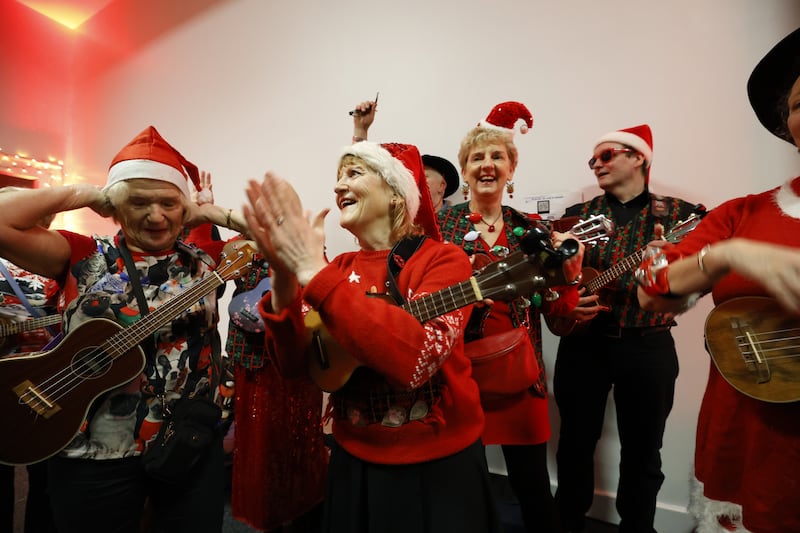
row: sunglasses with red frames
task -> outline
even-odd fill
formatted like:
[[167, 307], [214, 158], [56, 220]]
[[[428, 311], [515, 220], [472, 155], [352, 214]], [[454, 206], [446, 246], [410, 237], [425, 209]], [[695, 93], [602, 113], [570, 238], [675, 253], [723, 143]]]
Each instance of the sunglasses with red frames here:
[[599, 160], [604, 163], [608, 163], [613, 157], [619, 153], [625, 153], [634, 152], [634, 150], [627, 148], [611, 148], [605, 150], [594, 156], [588, 161], [589, 168], [592, 169], [594, 168], [594, 164]]

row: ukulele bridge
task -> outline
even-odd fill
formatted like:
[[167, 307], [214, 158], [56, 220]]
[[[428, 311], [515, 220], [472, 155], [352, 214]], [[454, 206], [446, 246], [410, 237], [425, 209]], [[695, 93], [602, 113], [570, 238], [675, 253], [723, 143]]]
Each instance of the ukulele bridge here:
[[753, 331], [748, 322], [738, 317], [733, 317], [731, 320], [732, 329], [737, 332], [736, 339], [737, 345], [747, 369], [757, 374], [757, 383], [765, 383], [770, 381], [771, 375], [769, 364], [762, 353], [760, 344], [756, 339]]
[[12, 389], [18, 397], [21, 403], [27, 405], [34, 413], [47, 419], [62, 409], [57, 403], [53, 403], [48, 400], [46, 396], [39, 391], [30, 380], [26, 380]]

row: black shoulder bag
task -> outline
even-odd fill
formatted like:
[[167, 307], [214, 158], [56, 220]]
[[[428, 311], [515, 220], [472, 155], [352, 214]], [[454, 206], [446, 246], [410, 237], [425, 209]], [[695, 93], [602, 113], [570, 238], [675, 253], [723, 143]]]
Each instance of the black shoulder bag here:
[[[221, 415], [221, 408], [211, 400], [198, 396], [195, 392], [187, 393], [185, 388], [183, 395], [172, 405], [166, 403], [163, 390], [160, 395], [164, 419], [162, 425], [154, 441], [150, 443], [142, 456], [142, 464], [148, 475], [163, 482], [179, 485], [188, 482], [192, 471], [204, 455], [217, 436]], [[150, 311], [141, 286], [137, 270], [123, 238], [120, 237], [120, 253], [124, 261], [139, 308], [140, 315], [144, 316]], [[209, 394], [213, 397], [218, 379], [218, 353], [213, 349], [212, 378]], [[144, 348], [149, 358], [154, 358], [156, 351], [154, 339], [152, 335]], [[158, 365], [153, 365], [158, 373]]]

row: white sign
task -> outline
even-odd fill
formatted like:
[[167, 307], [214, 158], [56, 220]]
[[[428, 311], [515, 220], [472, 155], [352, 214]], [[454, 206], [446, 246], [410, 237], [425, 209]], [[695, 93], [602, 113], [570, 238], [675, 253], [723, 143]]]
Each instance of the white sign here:
[[583, 202], [583, 197], [581, 192], [569, 192], [545, 194], [528, 196], [524, 197], [525, 212], [539, 214], [543, 220], [555, 220], [562, 217], [567, 207]]

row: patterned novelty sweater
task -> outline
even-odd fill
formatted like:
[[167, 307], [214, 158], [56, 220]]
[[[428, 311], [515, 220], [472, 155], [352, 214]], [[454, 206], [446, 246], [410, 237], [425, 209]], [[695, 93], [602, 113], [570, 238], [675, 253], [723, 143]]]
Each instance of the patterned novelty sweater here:
[[[185, 391], [202, 389], [210, 378], [211, 346], [217, 323], [216, 293], [212, 292], [191, 305], [155, 333], [157, 353], [148, 355], [142, 376], [109, 391], [94, 402], [84, 428], [61, 453], [65, 457], [91, 459], [113, 459], [140, 454], [158, 431], [163, 420], [159, 395], [163, 394], [167, 401], [180, 397]], [[64, 284], [63, 294], [68, 304], [64, 312], [65, 334], [93, 318], [109, 318], [124, 327], [140, 318], [136, 298], [128, 283], [130, 279], [119, 251], [119, 237], [89, 237], [61, 230], [61, 234], [69, 241], [72, 252], [68, 277]], [[198, 280], [210, 274], [216, 263], [210, 257], [218, 257], [225, 242], [217, 241], [203, 246], [205, 251], [179, 244], [175, 248], [153, 255], [130, 252], [138, 272], [145, 297], [152, 312]], [[95, 335], [85, 340], [95, 345], [102, 340]], [[97, 331], [83, 329], [84, 334]]]
[[[732, 504], [740, 504], [743, 524], [749, 531], [764, 533], [779, 533], [800, 531], [800, 419], [800, 402], [770, 403], [752, 398], [737, 391], [722, 376], [715, 365], [710, 363], [709, 377], [699, 413], [695, 452], [695, 475], [704, 485], [704, 500], [693, 497], [692, 510], [697, 516], [738, 515]], [[686, 237], [675, 249], [684, 256], [695, 254], [707, 244], [738, 237], [746, 238], [800, 249], [800, 176], [778, 188], [725, 202], [711, 211], [691, 234]], [[719, 304], [737, 297], [767, 295], [763, 287], [735, 273], [730, 273], [715, 284], [712, 292], [714, 303]]]
[[[694, 205], [677, 198], [656, 196], [645, 191], [642, 197], [631, 201], [641, 201], [643, 206], [640, 212], [628, 223], [624, 225], [617, 224], [614, 236], [606, 242], [602, 242], [593, 247], [587, 247], [584, 257], [584, 267], [591, 267], [599, 272], [603, 272], [644, 247], [654, 239], [656, 222], [663, 224], [665, 236], [677, 222], [688, 218], [695, 209]], [[603, 313], [594, 320], [594, 325], [605, 325], [627, 327], [634, 327], [664, 325], [675, 325], [671, 314], [647, 312], [641, 309], [638, 302], [634, 274], [631, 269], [620, 276], [607, 287], [614, 289], [610, 301], [611, 313]], [[598, 196], [587, 202], [569, 207], [564, 216], [578, 216], [583, 220], [593, 215], [602, 214], [616, 223], [610, 203], [614, 201], [608, 194]]]
[[[268, 353], [282, 374], [289, 377], [307, 372], [305, 355], [306, 339], [303, 317], [303, 301], [317, 311], [329, 332], [344, 349], [362, 365], [344, 386], [331, 394], [330, 403], [334, 407], [333, 434], [337, 442], [352, 455], [369, 462], [384, 464], [412, 464], [448, 456], [464, 449], [479, 439], [484, 423], [477, 386], [470, 376], [471, 366], [463, 351], [463, 330], [471, 305], [421, 323], [407, 311], [380, 298], [367, 297], [366, 293], [386, 292], [388, 250], [346, 253], [337, 257], [314, 277], [294, 302], [277, 315], [272, 312], [270, 292], [260, 302], [262, 316], [267, 326], [266, 343]], [[471, 273], [469, 261], [459, 248], [427, 239], [405, 263], [395, 280], [401, 295], [412, 300], [468, 279]], [[423, 418], [392, 427], [382, 424], [380, 411], [377, 418], [350, 416], [353, 410], [369, 409], [370, 404], [384, 405], [384, 398], [404, 398], [419, 393], [430, 409]], [[428, 390], [436, 391], [432, 397], [427, 395]]]

